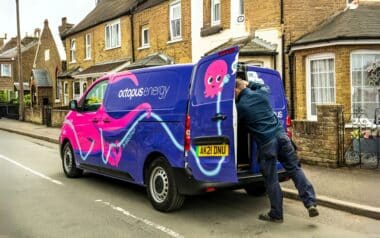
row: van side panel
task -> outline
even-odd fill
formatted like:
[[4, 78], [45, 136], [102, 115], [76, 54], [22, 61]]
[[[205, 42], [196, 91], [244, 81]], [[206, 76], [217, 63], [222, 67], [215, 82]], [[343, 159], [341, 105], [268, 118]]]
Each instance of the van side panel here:
[[99, 126], [102, 137], [103, 151], [99, 166], [109, 169], [124, 172], [131, 176], [133, 182], [143, 184], [143, 167], [146, 157], [153, 152], [159, 152], [166, 158], [173, 167], [183, 166], [184, 117], [185, 119], [192, 67], [191, 65], [183, 65], [137, 70], [128, 72], [111, 77], [103, 103], [104, 111], [102, 119], [105, 123]]

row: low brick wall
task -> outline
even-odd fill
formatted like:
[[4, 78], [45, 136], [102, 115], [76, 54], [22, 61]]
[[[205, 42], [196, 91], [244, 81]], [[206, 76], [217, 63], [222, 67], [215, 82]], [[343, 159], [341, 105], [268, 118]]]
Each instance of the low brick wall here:
[[38, 108], [25, 108], [25, 121], [34, 123], [39, 124], [43, 124], [43, 114], [42, 109]]
[[303, 162], [309, 164], [315, 164], [330, 167], [337, 167], [339, 164], [339, 159], [341, 155], [340, 146], [342, 139], [339, 133], [340, 127], [342, 124], [342, 105], [317, 105], [317, 121], [297, 120], [293, 120], [292, 125], [293, 139], [298, 147], [298, 154], [302, 161]]
[[50, 125], [53, 127], [61, 127], [63, 123], [64, 119], [66, 115], [69, 111], [70, 110], [63, 110], [53, 109], [51, 115], [52, 124]]

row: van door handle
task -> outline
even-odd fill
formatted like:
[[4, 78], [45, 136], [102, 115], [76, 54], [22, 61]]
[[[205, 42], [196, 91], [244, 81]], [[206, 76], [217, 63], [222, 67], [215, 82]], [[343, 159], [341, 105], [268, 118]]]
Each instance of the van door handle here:
[[105, 123], [110, 123], [110, 119], [108, 118], [106, 118], [102, 121]]
[[96, 118], [95, 118], [91, 120], [93, 123], [98, 123], [100, 121]]
[[218, 113], [214, 115], [211, 119], [214, 121], [224, 120], [228, 117], [224, 114]]

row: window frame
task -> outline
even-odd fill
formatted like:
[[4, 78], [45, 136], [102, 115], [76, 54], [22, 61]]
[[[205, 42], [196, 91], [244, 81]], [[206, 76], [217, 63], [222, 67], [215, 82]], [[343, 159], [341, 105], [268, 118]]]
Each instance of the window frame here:
[[[121, 28], [120, 19], [113, 21], [106, 24], [105, 27], [105, 38], [104, 36], [105, 42], [105, 49], [108, 50], [117, 48], [121, 47]], [[117, 25], [117, 31], [114, 32], [114, 27], [116, 27]], [[116, 39], [115, 38], [114, 40], [114, 35], [116, 32]], [[108, 29], [109, 34], [106, 33]], [[108, 34], [109, 36], [110, 38], [108, 39]], [[116, 40], [116, 43], [114, 41]]]
[[85, 60], [87, 60], [91, 59], [91, 37], [90, 33], [86, 33], [88, 34], [85, 34]]
[[[359, 122], [357, 119], [359, 119], [359, 118], [355, 117], [354, 106], [354, 98], [353, 75], [353, 56], [356, 55], [379, 55], [380, 57], [380, 50], [355, 50], [350, 53], [350, 80], [351, 100], [351, 105], [350, 103], [352, 118], [351, 116], [352, 121], [356, 121]], [[371, 116], [370, 118], [364, 117], [366, 118], [361, 118], [360, 123], [361, 124], [368, 126], [367, 125], [373, 124], [374, 120], [372, 120]], [[380, 103], [380, 94], [379, 89], [380, 91], [380, 86], [378, 86], [378, 93], [377, 97], [378, 101], [377, 103]], [[363, 80], [361, 83], [363, 87]]]
[[[182, 8], [181, 1], [179, 0], [177, 0], [170, 3], [169, 12], [169, 19], [170, 41], [178, 40], [182, 39], [182, 11], [181, 6]], [[179, 20], [179, 35], [174, 35], [172, 23], [174, 21], [176, 21]], [[180, 17], [176, 19], [174, 19], [174, 9], [178, 7], [180, 12]]]
[[[142, 27], [141, 28], [141, 48], [148, 48], [150, 47], [149, 36], [150, 36], [149, 31], [149, 26], [144, 26]], [[145, 43], [145, 38], [144, 31], [148, 32], [147, 33], [147, 43]]]
[[[221, 23], [221, 0], [211, 0], [211, 26], [213, 26], [220, 25]], [[219, 4], [219, 18], [218, 20], [214, 20], [215, 18], [216, 12], [214, 11], [217, 4]]]
[[75, 38], [72, 38], [70, 42], [70, 63], [75, 63], [76, 61], [76, 42]]
[[[92, 112], [97, 111], [100, 107], [104, 100], [108, 84], [108, 78], [106, 78], [100, 81], [95, 84], [91, 85], [91, 87], [82, 98], [79, 104], [82, 110], [82, 112]], [[89, 94], [93, 92], [93, 90], [97, 90], [100, 86], [101, 88], [102, 92], [102, 97], [100, 102], [89, 105], [87, 103]]]
[[[12, 65], [9, 63], [1, 63], [0, 66], [0, 76], [3, 77], [12, 77]], [[8, 74], [4, 73], [6, 72], [4, 68], [8, 68], [9, 69], [9, 73]], [[7, 65], [7, 67], [4, 66]]]
[[327, 60], [332, 59], [333, 61], [333, 71], [334, 77], [333, 75], [334, 95], [334, 101], [329, 103], [336, 103], [336, 63], [335, 54], [333, 53], [323, 53], [319, 54], [316, 54], [307, 56], [306, 61], [306, 98], [307, 118], [309, 120], [316, 121], [317, 119], [317, 115], [312, 115], [311, 108], [311, 62], [314, 61], [323, 60]]

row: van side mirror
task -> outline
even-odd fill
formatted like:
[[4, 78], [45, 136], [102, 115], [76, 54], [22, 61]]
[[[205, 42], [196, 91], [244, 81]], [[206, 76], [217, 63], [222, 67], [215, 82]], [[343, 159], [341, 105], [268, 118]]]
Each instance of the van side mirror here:
[[78, 109], [78, 105], [77, 100], [71, 100], [69, 103], [69, 109], [75, 111], [79, 110]]

